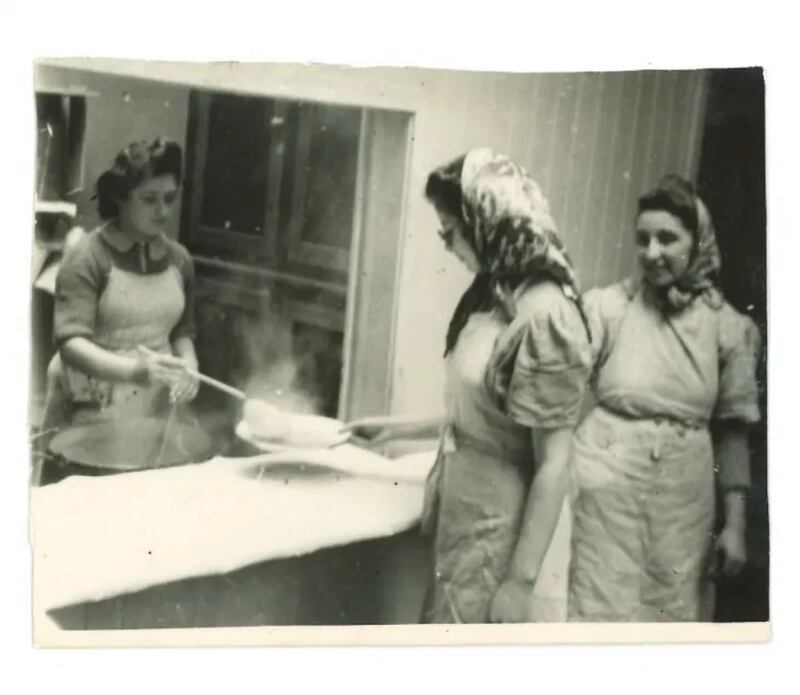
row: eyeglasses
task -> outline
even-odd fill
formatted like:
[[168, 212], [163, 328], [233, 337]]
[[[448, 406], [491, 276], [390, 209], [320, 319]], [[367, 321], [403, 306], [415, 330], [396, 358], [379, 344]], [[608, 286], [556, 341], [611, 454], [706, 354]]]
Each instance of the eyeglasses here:
[[452, 246], [456, 230], [451, 227], [439, 229], [438, 235], [448, 249]]

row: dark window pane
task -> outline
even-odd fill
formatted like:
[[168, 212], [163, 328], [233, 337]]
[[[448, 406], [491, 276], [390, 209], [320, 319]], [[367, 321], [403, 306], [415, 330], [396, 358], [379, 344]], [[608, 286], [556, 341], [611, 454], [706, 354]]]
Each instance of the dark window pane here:
[[292, 387], [297, 392], [303, 394], [313, 402], [317, 413], [330, 417], [337, 417], [341, 382], [342, 362], [342, 334], [328, 329], [297, 322], [293, 324], [293, 359], [297, 369]]
[[202, 207], [202, 222], [204, 226], [258, 236], [264, 234], [269, 162], [269, 121], [272, 110], [272, 102], [268, 100], [230, 95], [215, 95], [211, 97], [208, 114], [208, 139], [206, 153]]
[[316, 105], [302, 105], [311, 110], [310, 123], [311, 129], [309, 155], [306, 170], [305, 210], [302, 238], [306, 242], [336, 247], [346, 250], [350, 248], [358, 158], [358, 151], [361, 113], [359, 109]]
[[65, 188], [67, 117], [65, 109], [65, 100], [62, 96], [53, 94], [40, 94], [36, 96], [37, 120], [37, 184], [36, 195], [41, 200], [60, 200], [64, 198]]

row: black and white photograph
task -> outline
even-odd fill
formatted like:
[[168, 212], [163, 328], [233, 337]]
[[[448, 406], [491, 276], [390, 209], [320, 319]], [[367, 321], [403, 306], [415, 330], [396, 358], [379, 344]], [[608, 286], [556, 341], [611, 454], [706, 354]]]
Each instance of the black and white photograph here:
[[574, 642], [598, 626], [663, 635], [664, 624], [694, 630], [693, 639], [721, 642], [734, 624], [742, 641], [765, 641], [770, 635], [770, 542], [767, 437], [767, 227], [765, 72], [760, 66], [567, 72], [512, 72], [282, 63], [194, 63], [89, 58], [40, 58], [34, 66], [35, 150], [30, 295], [29, 479], [34, 639], [40, 646], [67, 646], [91, 635], [92, 643], [175, 645], [207, 628], [270, 628], [266, 641], [318, 643], [468, 643], [548, 640]]

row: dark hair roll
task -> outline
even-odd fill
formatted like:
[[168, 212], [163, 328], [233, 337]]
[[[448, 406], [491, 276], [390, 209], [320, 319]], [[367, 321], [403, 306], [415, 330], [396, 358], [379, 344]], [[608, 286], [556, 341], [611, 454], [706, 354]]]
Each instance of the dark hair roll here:
[[433, 171], [428, 177], [425, 190], [425, 197], [434, 205], [440, 207], [449, 213], [463, 220], [461, 177], [466, 156], [462, 156]]
[[165, 138], [157, 138], [152, 143], [140, 142], [132, 143], [118, 153], [111, 168], [101, 174], [96, 183], [96, 195], [99, 215], [103, 219], [111, 219], [119, 215], [119, 201], [125, 200], [133, 189], [145, 181], [163, 175], [172, 175], [179, 186], [182, 179], [182, 153], [180, 145]]

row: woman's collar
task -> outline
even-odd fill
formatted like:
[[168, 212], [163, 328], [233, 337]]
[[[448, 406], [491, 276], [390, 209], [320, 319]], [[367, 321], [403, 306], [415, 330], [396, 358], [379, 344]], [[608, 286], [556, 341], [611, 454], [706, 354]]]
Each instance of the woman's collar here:
[[[137, 244], [141, 244], [111, 222], [105, 225], [101, 230], [102, 237], [110, 246], [123, 253], [127, 252]], [[149, 257], [153, 260], [160, 260], [167, 254], [167, 247], [163, 235], [160, 235], [144, 243], [147, 247]]]
[[631, 276], [624, 279], [620, 283], [622, 287], [629, 299], [632, 299], [642, 290], [645, 283], [641, 276], [635, 275], [636, 276]]

